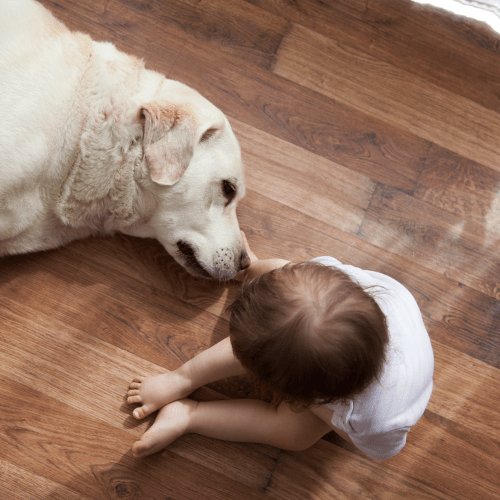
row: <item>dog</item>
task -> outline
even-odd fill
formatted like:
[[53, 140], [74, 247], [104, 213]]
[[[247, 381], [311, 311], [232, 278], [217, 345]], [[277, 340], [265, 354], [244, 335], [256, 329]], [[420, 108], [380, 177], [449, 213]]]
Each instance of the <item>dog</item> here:
[[143, 61], [117, 50], [110, 42], [95, 42], [87, 35], [71, 31], [35, 0], [0, 0], [0, 227], [0, 256], [46, 250], [94, 234], [111, 234], [117, 231], [133, 236], [156, 238], [172, 256], [194, 276], [227, 280], [249, 265], [249, 257], [244, 251], [235, 207], [245, 192], [240, 147], [224, 114], [192, 88], [145, 68]]

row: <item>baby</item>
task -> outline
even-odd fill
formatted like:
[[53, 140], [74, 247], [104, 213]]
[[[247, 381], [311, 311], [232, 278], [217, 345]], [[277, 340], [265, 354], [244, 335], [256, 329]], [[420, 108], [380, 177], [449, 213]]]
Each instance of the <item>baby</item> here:
[[[132, 447], [134, 456], [141, 457], [157, 452], [185, 433], [195, 433], [223, 440], [269, 444], [286, 450], [304, 450], [332, 430], [370, 456], [380, 460], [392, 457], [404, 447], [407, 433], [423, 414], [432, 392], [433, 356], [431, 344], [415, 299], [400, 283], [385, 275], [342, 264], [332, 257], [321, 257], [309, 262], [294, 264], [282, 259], [258, 260], [241, 234], [252, 264], [237, 277], [244, 282], [233, 304], [229, 307], [230, 319], [229, 337], [201, 353], [174, 371], [156, 376], [134, 378], [128, 393], [128, 402], [141, 404], [132, 414], [139, 420], [159, 409], [155, 422]], [[186, 397], [199, 387], [225, 377], [248, 374], [261, 398], [199, 402]]]

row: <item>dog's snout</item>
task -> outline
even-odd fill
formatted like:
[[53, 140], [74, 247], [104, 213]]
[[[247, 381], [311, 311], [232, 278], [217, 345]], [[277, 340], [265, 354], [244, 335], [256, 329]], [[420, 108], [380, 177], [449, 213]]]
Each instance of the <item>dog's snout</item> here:
[[240, 256], [240, 263], [241, 269], [245, 269], [249, 267], [251, 262], [250, 258], [246, 250], [242, 250]]
[[194, 250], [192, 246], [188, 243], [181, 240], [177, 242], [178, 254], [182, 256], [185, 262], [185, 267], [193, 273], [198, 276], [206, 278], [213, 278], [202, 266], [199, 262], [197, 258]]
[[215, 278], [224, 281], [231, 279], [238, 272], [249, 267], [252, 262], [246, 250], [242, 249], [239, 253], [234, 251], [229, 247], [222, 247], [216, 250], [212, 264], [204, 266], [198, 259], [197, 252], [195, 248], [189, 243], [180, 239], [176, 244], [177, 248], [177, 254], [182, 260], [185, 267], [195, 276], [207, 278]]

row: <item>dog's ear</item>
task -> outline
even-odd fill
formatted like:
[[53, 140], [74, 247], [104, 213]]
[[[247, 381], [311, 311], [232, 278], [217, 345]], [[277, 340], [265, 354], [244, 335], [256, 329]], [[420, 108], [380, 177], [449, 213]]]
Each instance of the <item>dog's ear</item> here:
[[184, 105], [162, 101], [155, 101], [142, 106], [140, 110], [141, 119], [144, 123], [144, 138], [143, 142], [146, 161], [153, 181], [162, 185], [172, 185], [179, 181], [187, 168], [192, 157], [199, 127], [194, 112]]

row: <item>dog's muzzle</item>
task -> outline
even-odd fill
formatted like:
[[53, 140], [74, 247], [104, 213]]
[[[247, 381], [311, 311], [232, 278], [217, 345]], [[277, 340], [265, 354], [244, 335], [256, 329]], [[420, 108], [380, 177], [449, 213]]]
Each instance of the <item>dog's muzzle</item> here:
[[192, 247], [187, 243], [181, 240], [177, 242], [177, 245], [179, 253], [185, 260], [186, 267], [196, 275], [207, 278], [213, 278], [213, 276], [206, 271], [201, 265], [197, 259], [194, 251]]
[[[185, 266], [190, 272], [196, 276], [207, 278], [214, 278], [223, 281], [233, 278], [233, 273], [229, 273], [228, 268], [224, 269], [222, 253], [225, 253], [224, 250], [217, 252], [217, 256], [220, 261], [220, 267], [216, 266], [213, 270], [213, 273], [209, 273], [200, 263], [196, 257], [193, 247], [187, 242], [181, 240], [177, 242], [178, 253], [185, 260]], [[250, 265], [250, 260], [246, 251], [242, 250], [239, 257], [238, 265], [236, 265], [236, 272], [246, 268]]]

